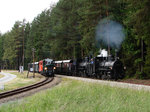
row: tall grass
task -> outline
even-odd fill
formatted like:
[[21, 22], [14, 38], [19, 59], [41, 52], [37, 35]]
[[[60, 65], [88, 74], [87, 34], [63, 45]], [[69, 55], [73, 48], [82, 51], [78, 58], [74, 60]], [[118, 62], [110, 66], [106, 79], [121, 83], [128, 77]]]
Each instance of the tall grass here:
[[66, 79], [64, 79], [60, 85], [51, 89], [41, 92], [29, 97], [22, 100], [17, 101], [10, 104], [5, 104], [0, 107], [0, 112], [150, 112], [150, 92], [132, 90], [128, 89], [115, 88], [107, 86], [103, 86], [103, 85], [84, 82]]

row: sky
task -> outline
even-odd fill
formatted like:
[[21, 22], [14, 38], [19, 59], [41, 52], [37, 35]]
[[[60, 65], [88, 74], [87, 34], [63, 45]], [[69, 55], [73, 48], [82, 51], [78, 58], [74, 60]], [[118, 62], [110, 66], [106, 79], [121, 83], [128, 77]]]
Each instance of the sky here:
[[16, 20], [17, 21], [23, 21], [24, 18], [27, 22], [29, 22], [27, 21], [32, 22], [33, 19], [44, 10], [49, 8], [52, 4], [56, 3], [60, 0], [1, 0], [0, 5], [0, 32], [3, 33], [7, 33], [5, 32], [10, 31], [13, 26]]

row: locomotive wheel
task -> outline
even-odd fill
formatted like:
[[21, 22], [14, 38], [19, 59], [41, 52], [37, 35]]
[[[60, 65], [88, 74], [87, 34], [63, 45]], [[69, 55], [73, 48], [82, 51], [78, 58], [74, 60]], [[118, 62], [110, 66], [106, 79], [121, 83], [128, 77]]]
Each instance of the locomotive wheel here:
[[93, 75], [93, 78], [97, 78], [96, 74], [95, 73], [91, 74]]
[[97, 79], [101, 79], [100, 75], [97, 75], [96, 77]]
[[82, 76], [82, 72], [80, 70], [79, 75], [81, 78]]
[[83, 73], [82, 72], [81, 77], [85, 77], [85, 74]]
[[106, 80], [107, 78], [107, 76], [106, 75], [102, 75], [101, 78], [102, 80]]
[[88, 76], [86, 75], [86, 71], [84, 69], [83, 76], [84, 77]]
[[111, 79], [111, 75], [107, 75], [107, 80], [110, 80]]

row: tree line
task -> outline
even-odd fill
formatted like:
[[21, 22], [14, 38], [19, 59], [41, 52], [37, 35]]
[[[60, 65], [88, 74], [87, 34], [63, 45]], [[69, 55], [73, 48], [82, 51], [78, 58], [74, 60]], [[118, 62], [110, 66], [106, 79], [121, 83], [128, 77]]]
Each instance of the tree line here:
[[[48, 9], [43, 11], [38, 15], [34, 19], [31, 23], [26, 23], [25, 20], [21, 21], [16, 21], [12, 29], [8, 32], [4, 34], [0, 34], [0, 60], [2, 68], [11, 69], [18, 69], [20, 65], [24, 65], [27, 69], [27, 63], [34, 61], [32, 60], [33, 47], [35, 50], [35, 61], [41, 60], [45, 58], [52, 58], [56, 60], [63, 59], [71, 59], [80, 58], [91, 55], [96, 56], [98, 53], [99, 49], [96, 45], [95, 35], [96, 27], [101, 20], [105, 18], [116, 21], [123, 25], [125, 30], [126, 37], [118, 53], [125, 66], [127, 67], [126, 74], [129, 77], [146, 78], [150, 78], [150, 36], [150, 1], [148, 0], [86, 0], [59, 0], [59, 2]], [[100, 41], [100, 46], [104, 48], [108, 48]], [[115, 48], [111, 48], [112, 54]]]

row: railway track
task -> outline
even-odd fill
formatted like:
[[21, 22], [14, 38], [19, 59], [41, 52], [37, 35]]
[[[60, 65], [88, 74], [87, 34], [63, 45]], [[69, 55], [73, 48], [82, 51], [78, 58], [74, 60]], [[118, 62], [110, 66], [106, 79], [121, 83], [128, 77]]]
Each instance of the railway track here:
[[33, 89], [35, 89], [39, 87], [43, 86], [53, 81], [54, 78], [52, 77], [53, 78], [46, 77], [46, 79], [42, 81], [35, 84], [33, 84], [29, 86], [24, 87], [17, 89], [6, 92], [0, 93], [0, 99], [6, 98], [12, 96], [23, 93], [29, 91]]

